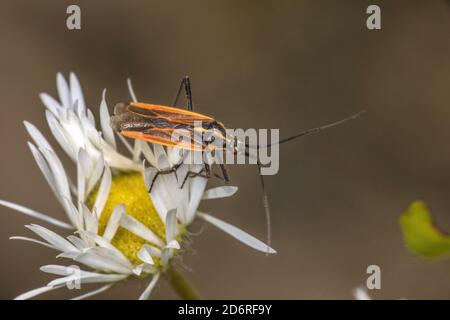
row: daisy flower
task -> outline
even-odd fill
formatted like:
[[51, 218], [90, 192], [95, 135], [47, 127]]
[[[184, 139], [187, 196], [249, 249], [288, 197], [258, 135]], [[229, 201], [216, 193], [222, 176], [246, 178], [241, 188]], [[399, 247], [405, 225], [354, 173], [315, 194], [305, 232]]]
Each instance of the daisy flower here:
[[[22, 294], [15, 299], [26, 299], [76, 283], [80, 285], [94, 283], [99, 285], [98, 289], [74, 298], [83, 299], [105, 291], [119, 281], [132, 277], [149, 280], [148, 285], [139, 298], [147, 299], [161, 275], [165, 275], [181, 297], [195, 298], [195, 292], [189, 289], [181, 275], [174, 270], [172, 258], [180, 252], [190, 224], [197, 218], [202, 219], [254, 249], [267, 253], [276, 253], [272, 248], [236, 227], [213, 216], [197, 210], [201, 201], [232, 196], [237, 191], [237, 187], [223, 186], [206, 190], [207, 179], [199, 176], [191, 178], [181, 187], [182, 181], [188, 171], [200, 172], [202, 166], [184, 164], [173, 174], [159, 175], [149, 195], [148, 189], [156, 171], [166, 169], [179, 162], [179, 150], [136, 140], [132, 145], [121, 136], [115, 134], [110, 125], [110, 118], [104, 89], [99, 112], [101, 130], [97, 129], [94, 115], [86, 105], [78, 78], [71, 72], [68, 82], [61, 74], [57, 75], [58, 100], [45, 93], [39, 95], [45, 107], [46, 119], [55, 140], [76, 165], [76, 177], [70, 177], [51, 144], [35, 126], [28, 122], [24, 123], [32, 142], [27, 142], [35, 161], [67, 217], [67, 221], [61, 221], [50, 216], [18, 204], [0, 200], [0, 204], [66, 231], [63, 236], [43, 226], [35, 224], [25, 225], [36, 237], [15, 236], [10, 238], [36, 243], [57, 251], [56, 257], [69, 260], [70, 265], [52, 264], [42, 266], [41, 271], [55, 275], [55, 279], [42, 287]], [[128, 157], [118, 152], [116, 138], [120, 139], [130, 153]], [[128, 82], [131, 98], [136, 101], [130, 82]]]

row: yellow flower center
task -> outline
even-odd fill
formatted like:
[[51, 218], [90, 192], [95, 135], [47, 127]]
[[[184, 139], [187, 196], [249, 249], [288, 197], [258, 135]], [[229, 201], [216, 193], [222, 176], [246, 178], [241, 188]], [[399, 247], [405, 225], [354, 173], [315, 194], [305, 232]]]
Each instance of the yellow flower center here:
[[[117, 205], [124, 204], [126, 212], [151, 230], [159, 237], [165, 241], [165, 227], [152, 202], [141, 173], [131, 172], [126, 173], [120, 173], [113, 176], [112, 183], [109, 195], [99, 221], [99, 235], [103, 235], [104, 232], [113, 210]], [[134, 264], [138, 264], [142, 263], [137, 257], [137, 253], [147, 241], [120, 226], [111, 242], [117, 248]], [[95, 201], [98, 191], [98, 186], [89, 195], [86, 202], [87, 206], [91, 209]], [[159, 260], [154, 262], [158, 264]]]

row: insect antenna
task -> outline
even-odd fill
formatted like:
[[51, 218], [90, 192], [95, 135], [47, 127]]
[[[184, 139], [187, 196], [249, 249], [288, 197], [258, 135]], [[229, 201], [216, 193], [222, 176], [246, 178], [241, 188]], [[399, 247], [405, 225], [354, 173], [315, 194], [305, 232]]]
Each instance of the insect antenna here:
[[[258, 167], [258, 171], [260, 178], [261, 188], [262, 192], [263, 204], [265, 213], [266, 223], [266, 240], [267, 248], [266, 255], [267, 255], [272, 252], [271, 251], [271, 218], [270, 207], [267, 192], [265, 185], [264, 175], [262, 174], [262, 170], [261, 170], [263, 166], [259, 160], [260, 159], [256, 159], [256, 162]], [[245, 155], [248, 157], [252, 157], [251, 153], [249, 151], [247, 146], [245, 150]]]
[[[322, 126], [308, 129], [290, 137], [283, 139], [276, 143], [271, 144], [261, 145], [252, 146], [245, 142], [245, 156], [254, 158], [251, 154], [248, 149], [254, 149], [267, 148], [273, 145], [279, 145], [288, 142], [297, 138], [322, 131], [344, 123], [351, 120], [355, 119], [365, 112], [365, 110], [363, 110], [351, 116], [335, 122]], [[267, 193], [265, 185], [264, 177], [262, 174], [261, 169], [263, 165], [257, 159], [257, 162], [259, 173], [262, 190], [263, 202], [266, 217], [267, 235], [267, 254], [269, 254], [271, 245], [271, 216], [269, 202]]]
[[252, 145], [246, 145], [246, 147], [252, 149], [267, 148], [272, 146], [273, 145], [279, 145], [290, 141], [306, 135], [317, 133], [324, 130], [337, 126], [351, 120], [358, 118], [361, 114], [365, 113], [365, 109], [353, 115], [338, 121], [322, 126], [308, 129], [290, 137], [282, 139], [278, 142], [273, 144], [271, 143], [264, 145], [250, 146]]
[[270, 209], [267, 192], [265, 186], [264, 176], [263, 176], [261, 172], [261, 168], [262, 166], [260, 162], [259, 161], [257, 162], [260, 179], [262, 189], [263, 203], [266, 219], [266, 225], [267, 231], [266, 235], [267, 245], [267, 256], [270, 252], [271, 242], [271, 218]]

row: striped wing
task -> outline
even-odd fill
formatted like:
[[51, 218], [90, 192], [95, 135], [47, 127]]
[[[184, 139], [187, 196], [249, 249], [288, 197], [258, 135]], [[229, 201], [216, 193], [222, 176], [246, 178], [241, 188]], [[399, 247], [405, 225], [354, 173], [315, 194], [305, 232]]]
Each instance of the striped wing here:
[[146, 118], [160, 118], [164, 119], [168, 122], [183, 124], [188, 125], [194, 125], [194, 122], [198, 121], [205, 122], [210, 122], [215, 120], [208, 116], [198, 113], [178, 108], [159, 105], [149, 104], [138, 102], [132, 102], [127, 106], [127, 110], [130, 112]]
[[185, 132], [189, 134], [189, 138], [181, 139], [177, 141], [177, 139], [172, 139], [172, 135], [175, 129], [171, 128], [148, 128], [141, 131], [121, 131], [121, 134], [125, 136], [130, 138], [142, 140], [155, 144], [172, 147], [176, 147], [187, 150], [196, 151], [201, 151], [205, 149], [206, 145], [198, 138], [196, 142], [195, 136], [193, 130]]

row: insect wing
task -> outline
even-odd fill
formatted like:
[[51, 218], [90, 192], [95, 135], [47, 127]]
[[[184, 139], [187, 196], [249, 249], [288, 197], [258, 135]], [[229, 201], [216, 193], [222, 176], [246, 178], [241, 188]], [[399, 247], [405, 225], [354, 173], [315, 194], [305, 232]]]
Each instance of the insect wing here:
[[137, 139], [143, 140], [151, 143], [158, 144], [171, 147], [176, 147], [187, 150], [196, 151], [200, 151], [204, 150], [205, 146], [200, 138], [192, 131], [184, 129], [164, 128], [150, 128], [142, 131], [123, 131], [120, 133], [127, 137]]
[[138, 114], [140, 116], [148, 118], [162, 118], [170, 122], [189, 125], [194, 125], [195, 122], [210, 122], [215, 120], [208, 116], [183, 109], [165, 106], [135, 102], [128, 104], [128, 111], [132, 113]]

